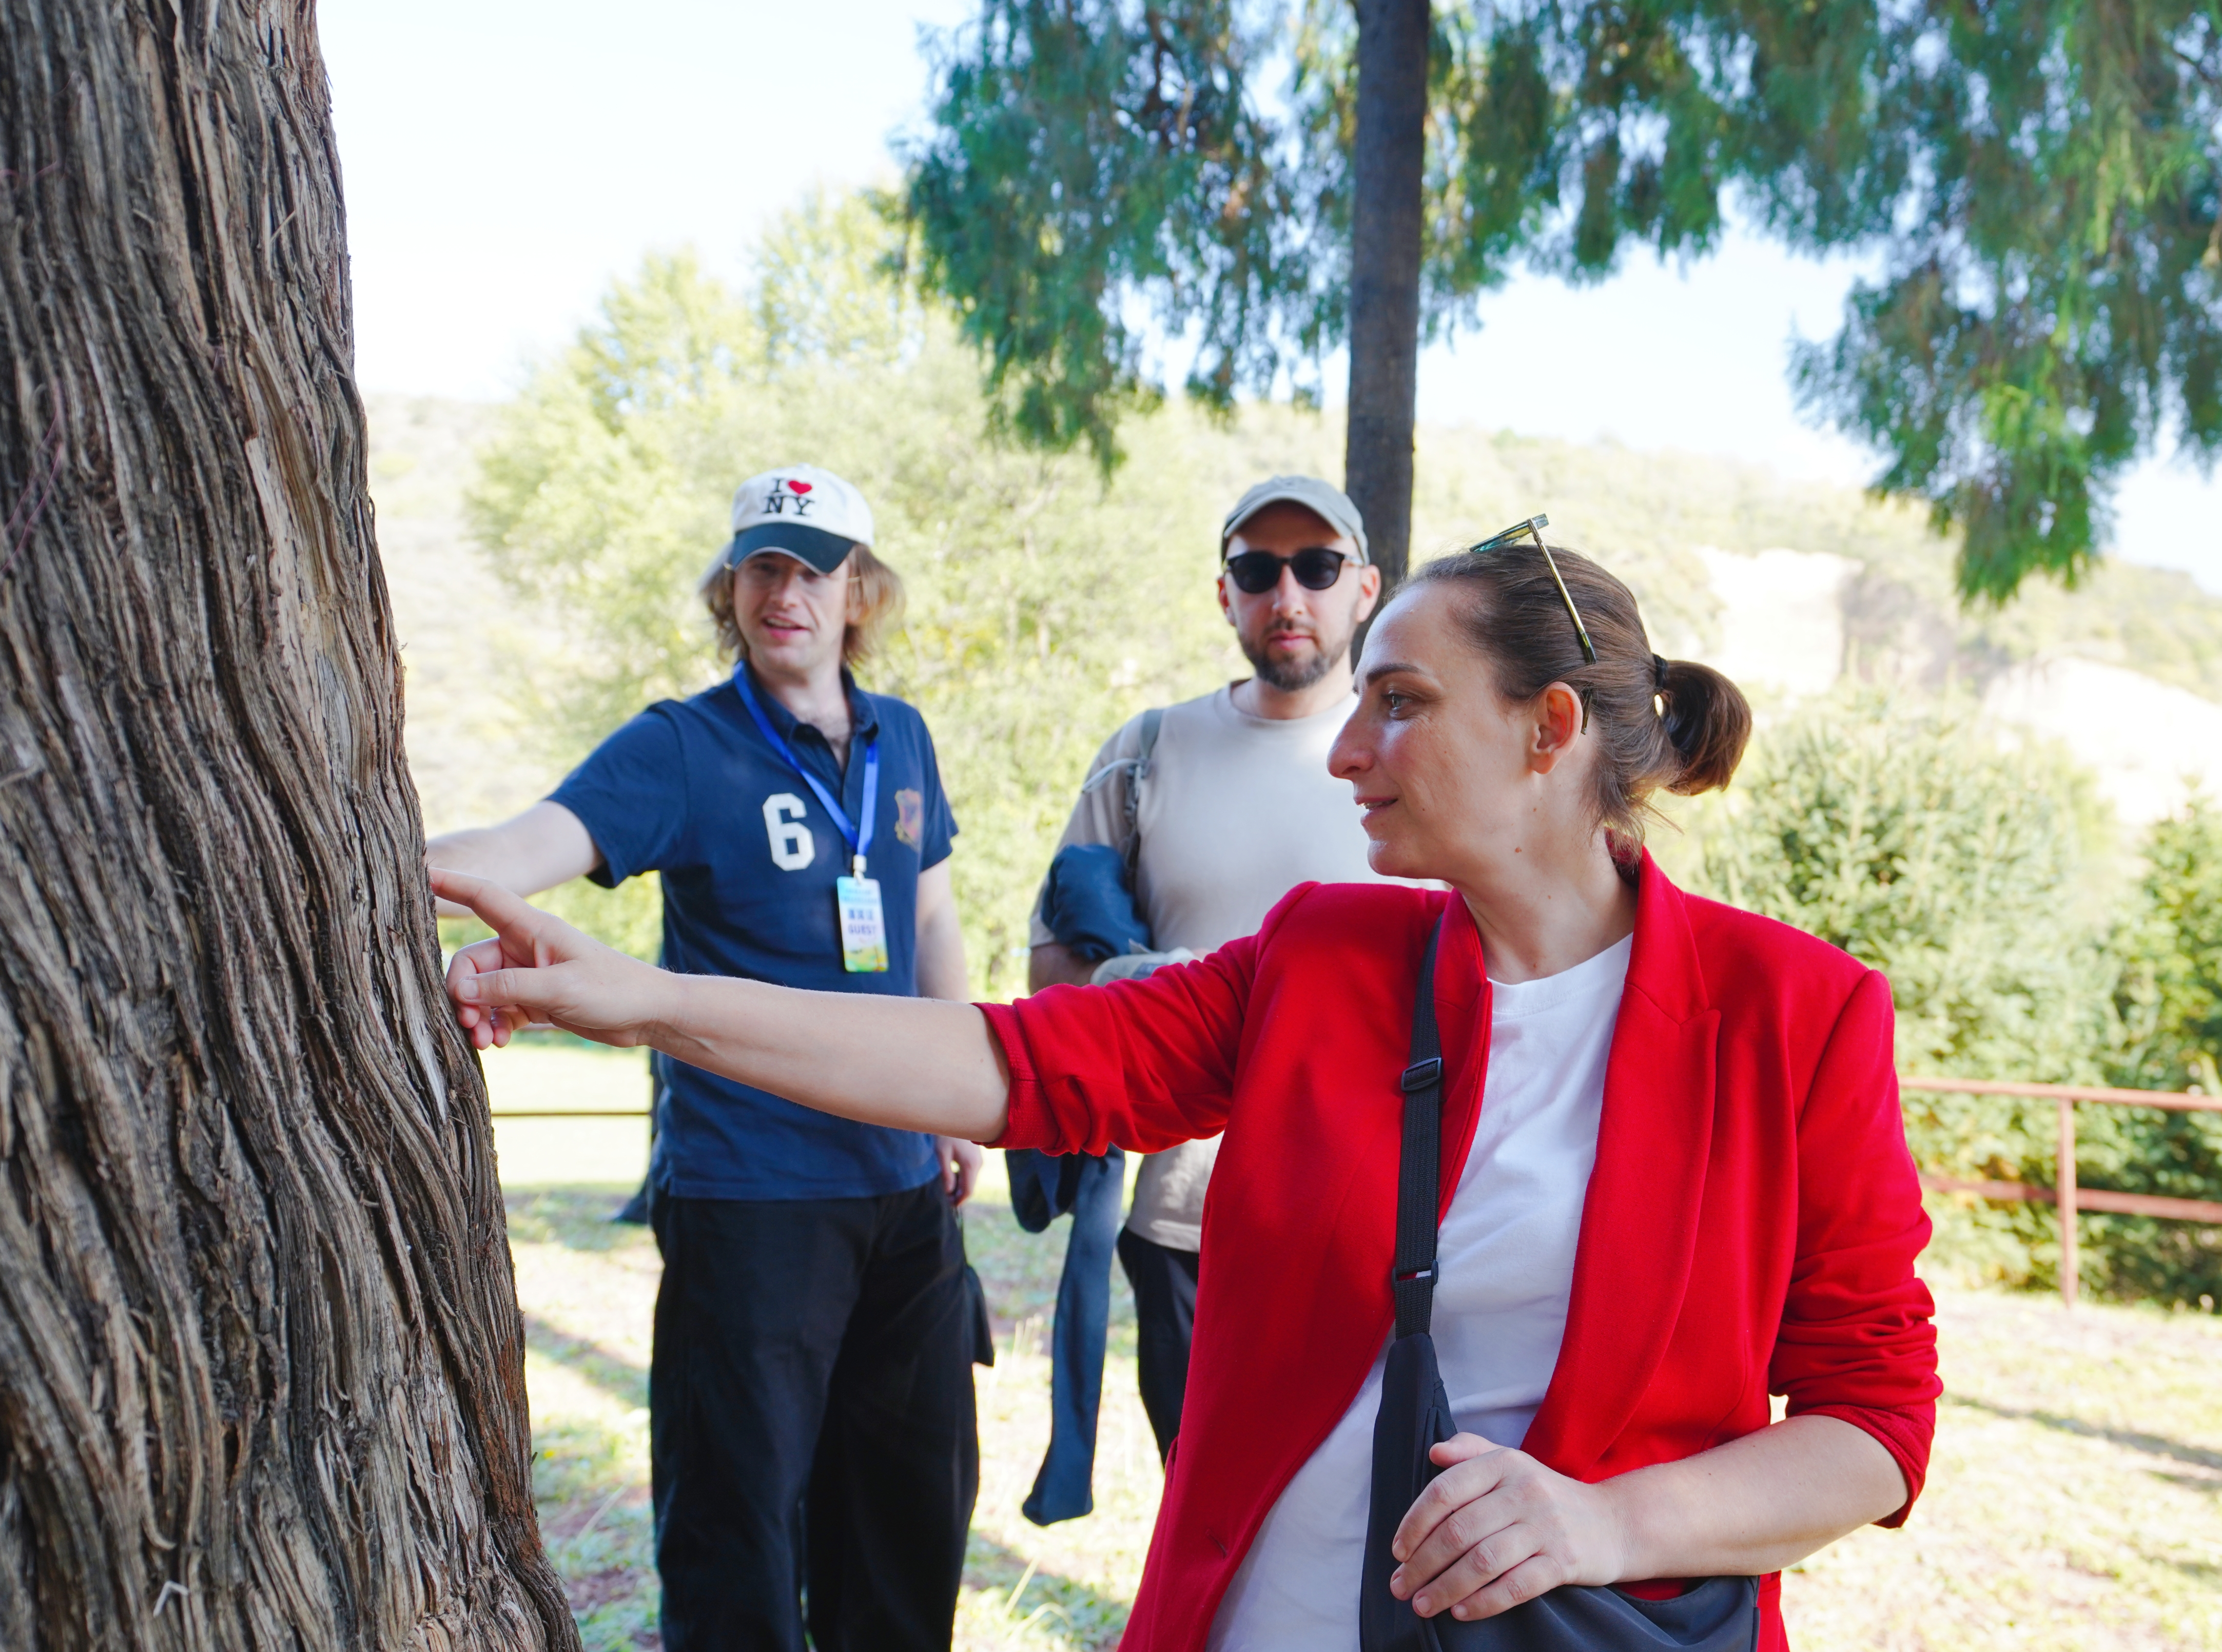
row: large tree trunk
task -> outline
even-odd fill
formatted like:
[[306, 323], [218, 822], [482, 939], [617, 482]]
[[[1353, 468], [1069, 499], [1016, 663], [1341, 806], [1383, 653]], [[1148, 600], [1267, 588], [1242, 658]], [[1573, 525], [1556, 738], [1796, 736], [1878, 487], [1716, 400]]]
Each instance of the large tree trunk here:
[[1353, 232], [1346, 489], [1365, 521], [1373, 560], [1382, 567], [1385, 584], [1393, 587], [1406, 573], [1409, 547], [1420, 295], [1424, 143], [1430, 15], [1428, 0], [1359, 0], [1357, 115], [1353, 160]]
[[400, 672], [367, 499], [329, 98], [307, 0], [0, 0], [0, 1647], [534, 1648], [577, 1644], [532, 1517], [520, 1332], [480, 1074], [443, 1009], [415, 800], [400, 754]]

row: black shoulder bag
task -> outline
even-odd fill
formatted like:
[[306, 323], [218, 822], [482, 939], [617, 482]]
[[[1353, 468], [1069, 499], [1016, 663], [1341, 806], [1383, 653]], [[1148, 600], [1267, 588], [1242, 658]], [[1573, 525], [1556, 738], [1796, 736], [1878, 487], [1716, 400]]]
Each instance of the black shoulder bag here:
[[1397, 1565], [1390, 1548], [1397, 1530], [1420, 1492], [1441, 1470], [1429, 1460], [1428, 1450], [1456, 1432], [1430, 1335], [1436, 1255], [1443, 1065], [1434, 1003], [1434, 975], [1441, 925], [1428, 944], [1420, 975], [1408, 1066], [1401, 1079], [1404, 1099], [1392, 1289], [1396, 1305], [1395, 1336], [1388, 1349], [1373, 1442], [1371, 1493], [1360, 1601], [1360, 1652], [1754, 1652], [1757, 1639], [1756, 1579], [1714, 1577], [1675, 1599], [1646, 1601], [1610, 1586], [1563, 1586], [1491, 1618], [1466, 1621], [1443, 1615], [1424, 1619], [1390, 1592], [1389, 1581]]

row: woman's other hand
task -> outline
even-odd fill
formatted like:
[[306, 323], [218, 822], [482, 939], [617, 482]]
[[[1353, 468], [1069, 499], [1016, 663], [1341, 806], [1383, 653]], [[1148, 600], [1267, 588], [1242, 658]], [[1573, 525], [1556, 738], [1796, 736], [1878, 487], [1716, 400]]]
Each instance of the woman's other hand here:
[[1689, 1458], [1638, 1469], [1591, 1486], [1559, 1474], [1527, 1455], [1465, 1434], [1432, 1448], [1432, 1459], [1446, 1469], [1415, 1500], [1391, 1543], [1400, 1564], [1390, 1587], [1424, 1617], [1450, 1610], [1458, 1618], [1485, 1618], [1562, 1584], [1603, 1585], [1629, 1580], [1761, 1575], [1780, 1570], [1855, 1529], [1902, 1507], [1911, 1487], [1892, 1452], [1862, 1428], [1834, 1416], [1810, 1415], [1789, 1418]]
[[459, 1021], [479, 1049], [505, 1045], [515, 1032], [528, 1027], [551, 1025], [599, 1042], [628, 1047], [643, 1044], [663, 1012], [672, 977], [607, 947], [486, 879], [436, 867], [429, 874], [435, 895], [468, 909], [495, 932], [495, 936], [458, 951], [448, 970], [447, 987]]
[[1445, 1469], [1415, 1501], [1393, 1538], [1392, 1551], [1401, 1563], [1390, 1580], [1391, 1592], [1425, 1618], [1447, 1611], [1460, 1620], [1488, 1617], [1563, 1584], [1607, 1583], [1619, 1579], [1624, 1541], [1617, 1511], [1604, 1492], [1556, 1473], [1518, 1450], [1499, 1448], [1474, 1435], [1461, 1434], [1431, 1448], [1431, 1459]]

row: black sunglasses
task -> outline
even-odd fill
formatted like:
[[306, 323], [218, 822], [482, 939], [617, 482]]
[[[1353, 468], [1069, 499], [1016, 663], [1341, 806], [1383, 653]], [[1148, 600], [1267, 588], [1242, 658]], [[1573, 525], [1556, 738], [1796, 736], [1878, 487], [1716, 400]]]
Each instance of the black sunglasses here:
[[1522, 535], [1531, 535], [1535, 547], [1541, 551], [1572, 623], [1585, 663], [1597, 663], [1597, 655], [1570, 593], [1541, 535], [1541, 529], [1548, 524], [1549, 518], [1540, 514], [1506, 529], [1484, 541], [1469, 547], [1469, 554], [1485, 554], [1516, 541]]
[[1298, 583], [1306, 589], [1321, 592], [1337, 584], [1343, 564], [1351, 559], [1344, 553], [1323, 547], [1305, 548], [1287, 557], [1265, 551], [1249, 550], [1228, 558], [1225, 566], [1238, 588], [1248, 594], [1262, 594], [1278, 586], [1284, 566], [1292, 568]]

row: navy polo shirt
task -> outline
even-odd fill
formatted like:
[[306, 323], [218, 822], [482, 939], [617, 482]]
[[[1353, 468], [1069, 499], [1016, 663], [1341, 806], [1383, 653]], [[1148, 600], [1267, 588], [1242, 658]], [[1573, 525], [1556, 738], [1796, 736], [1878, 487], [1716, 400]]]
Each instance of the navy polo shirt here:
[[[800, 763], [812, 769], [854, 821], [861, 816], [865, 744], [878, 739], [876, 820], [866, 871], [881, 883], [889, 969], [854, 974], [843, 967], [834, 882], [850, 870], [847, 843], [811, 789], [763, 736], [731, 680], [687, 700], [652, 705], [607, 738], [551, 795], [583, 823], [604, 858], [593, 877], [607, 888], [651, 869], [662, 876], [664, 967], [677, 972], [736, 977], [818, 990], [915, 996], [917, 885], [920, 872], [948, 857], [956, 828], [941, 783], [934, 747], [921, 715], [906, 702], [858, 691], [844, 672], [853, 724], [845, 771], [817, 728], [803, 724], [755, 682], [758, 704]], [[650, 1175], [657, 1188], [682, 1197], [769, 1200], [863, 1197], [915, 1189], [938, 1173], [929, 1136], [832, 1117], [661, 1055], [662, 1090]]]

